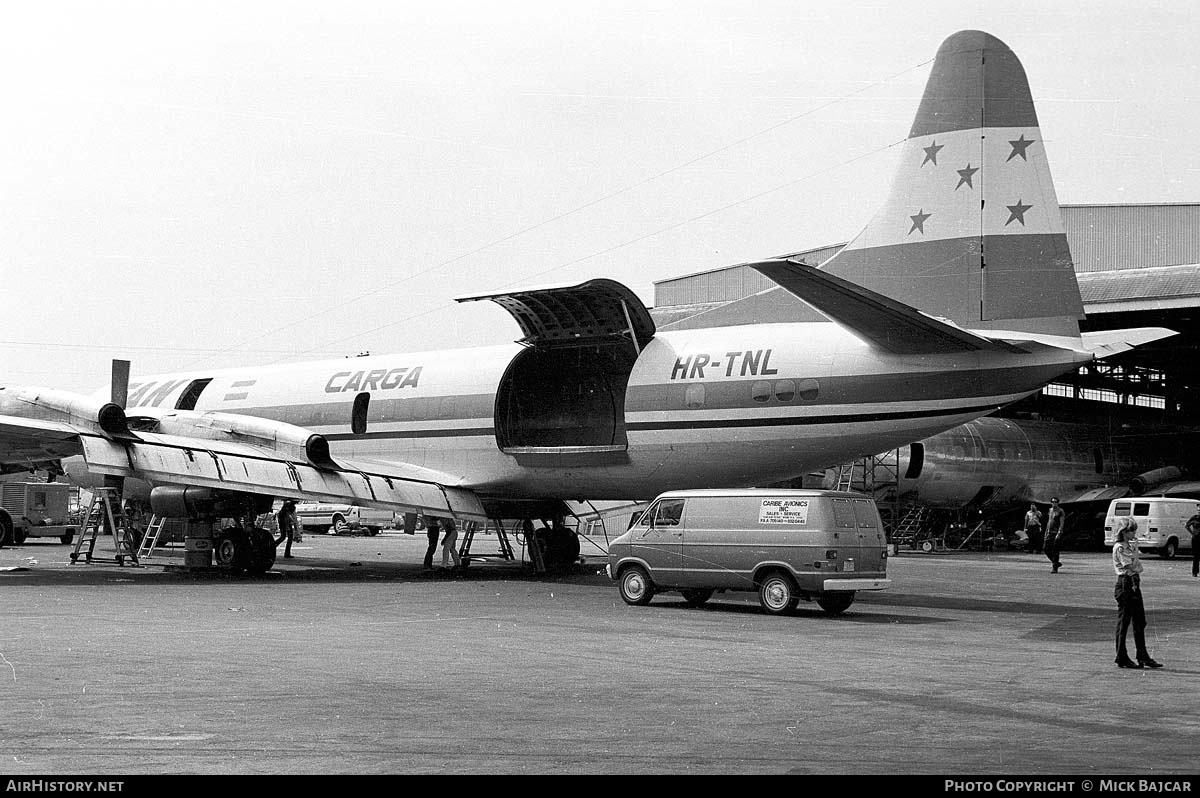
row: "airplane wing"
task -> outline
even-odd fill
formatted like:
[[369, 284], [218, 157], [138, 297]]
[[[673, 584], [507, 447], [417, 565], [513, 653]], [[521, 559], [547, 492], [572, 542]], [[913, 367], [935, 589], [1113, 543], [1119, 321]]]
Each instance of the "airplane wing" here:
[[[136, 478], [149, 483], [204, 487], [300, 499], [347, 502], [360, 505], [444, 515], [487, 521], [483, 505], [473, 492], [450, 485], [454, 478], [414, 466], [360, 461], [332, 460], [323, 437], [305, 429], [250, 416], [176, 411], [159, 418], [137, 418], [141, 425], [167, 431], [129, 430], [125, 417], [115, 422], [111, 404], [104, 407], [105, 416], [92, 420], [89, 410], [94, 408], [86, 396], [68, 400], [57, 394], [55, 406], [48, 405], [34, 392], [23, 392], [16, 401], [0, 401], [0, 442], [0, 465], [32, 466], [82, 454], [89, 471], [107, 475]], [[34, 418], [15, 415], [27, 409]]]
[[0, 416], [0, 467], [7, 466], [34, 468], [44, 463], [56, 461], [61, 458], [81, 454], [81, 448], [78, 438], [78, 430], [68, 423], [5, 416]]
[[777, 259], [747, 264], [772, 280], [785, 290], [813, 307], [831, 319], [846, 326], [872, 343], [887, 351], [899, 354], [919, 354], [989, 350], [1009, 352], [1023, 352], [1009, 343], [983, 337], [933, 318], [909, 306], [798, 261], [786, 259]]

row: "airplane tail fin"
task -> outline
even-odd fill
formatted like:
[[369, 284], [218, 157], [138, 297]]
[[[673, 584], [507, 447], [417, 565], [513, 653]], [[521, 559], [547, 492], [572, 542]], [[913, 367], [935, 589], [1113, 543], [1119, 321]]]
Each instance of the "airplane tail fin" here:
[[966, 328], [1078, 337], [1083, 308], [1028, 81], [1020, 61], [1002, 41], [982, 31], [961, 31], [950, 36], [939, 49], [886, 202], [862, 233], [825, 264], [822, 269]]
[[[981, 31], [961, 31], [950, 36], [939, 49], [886, 202], [859, 235], [819, 269], [966, 329], [1066, 337], [1077, 341], [1083, 308], [1030, 90], [1022, 64], [1003, 42]], [[771, 321], [804, 321], [813, 313], [783, 288], [773, 288], [665, 327], [675, 329]]]

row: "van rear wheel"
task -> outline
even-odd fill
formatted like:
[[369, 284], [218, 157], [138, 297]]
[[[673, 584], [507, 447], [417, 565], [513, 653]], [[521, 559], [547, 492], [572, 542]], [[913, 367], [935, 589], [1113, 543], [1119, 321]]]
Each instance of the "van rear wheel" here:
[[787, 615], [793, 613], [798, 605], [799, 597], [796, 586], [791, 577], [781, 572], [773, 572], [766, 575], [759, 584], [759, 597], [761, 606], [768, 614], [777, 615]]
[[817, 603], [827, 614], [832, 615], [840, 614], [850, 607], [854, 600], [855, 594], [851, 591], [845, 592], [828, 593], [818, 598]]
[[1176, 540], [1173, 538], [1168, 540], [1166, 544], [1157, 551], [1162, 559], [1172, 559], [1177, 552], [1178, 545]]
[[688, 607], [699, 607], [705, 604], [711, 597], [714, 591], [711, 589], [686, 589], [681, 591], [683, 597]]
[[645, 570], [639, 566], [632, 566], [622, 572], [618, 584], [621, 597], [628, 604], [636, 606], [642, 606], [648, 603], [653, 596], [654, 592], [653, 584]]

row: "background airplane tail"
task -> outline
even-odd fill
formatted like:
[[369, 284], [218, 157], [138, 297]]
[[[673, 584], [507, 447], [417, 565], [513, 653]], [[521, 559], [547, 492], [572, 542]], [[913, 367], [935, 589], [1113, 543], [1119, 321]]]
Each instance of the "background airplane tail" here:
[[1078, 337], [1083, 308], [1029, 86], [1022, 64], [1003, 42], [982, 31], [961, 31], [948, 38], [939, 49], [887, 201], [859, 236], [820, 268], [965, 328]]

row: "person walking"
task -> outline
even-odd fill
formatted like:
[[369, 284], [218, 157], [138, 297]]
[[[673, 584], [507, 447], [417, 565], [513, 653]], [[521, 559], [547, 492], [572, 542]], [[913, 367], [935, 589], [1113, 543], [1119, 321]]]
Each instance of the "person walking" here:
[[1037, 553], [1041, 551], [1043, 542], [1042, 527], [1042, 515], [1035, 504], [1030, 504], [1029, 509], [1025, 515], [1024, 524], [1027, 540], [1028, 551], [1032, 553]]
[[[1147, 649], [1145, 641], [1146, 618], [1140, 584], [1140, 578], [1143, 568], [1139, 558], [1139, 551], [1135, 540], [1137, 524], [1131, 517], [1125, 516], [1118, 521], [1115, 543], [1112, 552], [1112, 560], [1117, 579], [1114, 594], [1118, 607], [1116, 631], [1116, 664], [1121, 668], [1159, 668], [1163, 666], [1153, 659]], [[1132, 623], [1136, 650], [1136, 663], [1129, 658], [1126, 641], [1128, 629]]]
[[297, 531], [297, 524], [295, 512], [295, 502], [291, 500], [285, 500], [277, 515], [278, 529], [280, 536], [275, 543], [276, 547], [286, 541], [283, 558], [292, 558], [291, 547]]
[[454, 562], [454, 567], [457, 569], [461, 567], [461, 556], [457, 550], [456, 543], [458, 535], [456, 524], [452, 518], [447, 517], [442, 519], [442, 524], [445, 530], [445, 534], [442, 543], [443, 547], [442, 560], [442, 566], [444, 569], [449, 567], [449, 559], [452, 555]]
[[1190, 517], [1185, 525], [1187, 530], [1191, 535], [1192, 567], [1192, 575], [1194, 578], [1200, 576], [1200, 504], [1196, 506], [1197, 512]]
[[425, 570], [433, 570], [433, 557], [437, 549], [439, 541], [440, 530], [438, 518], [434, 516], [426, 515], [423, 520], [425, 529], [427, 536], [428, 546], [424, 558], [424, 566]]
[[1059, 498], [1052, 498], [1047, 520], [1044, 544], [1044, 552], [1052, 564], [1052, 573], [1057, 573], [1061, 567], [1059, 553], [1065, 528], [1065, 513], [1059, 505]]

